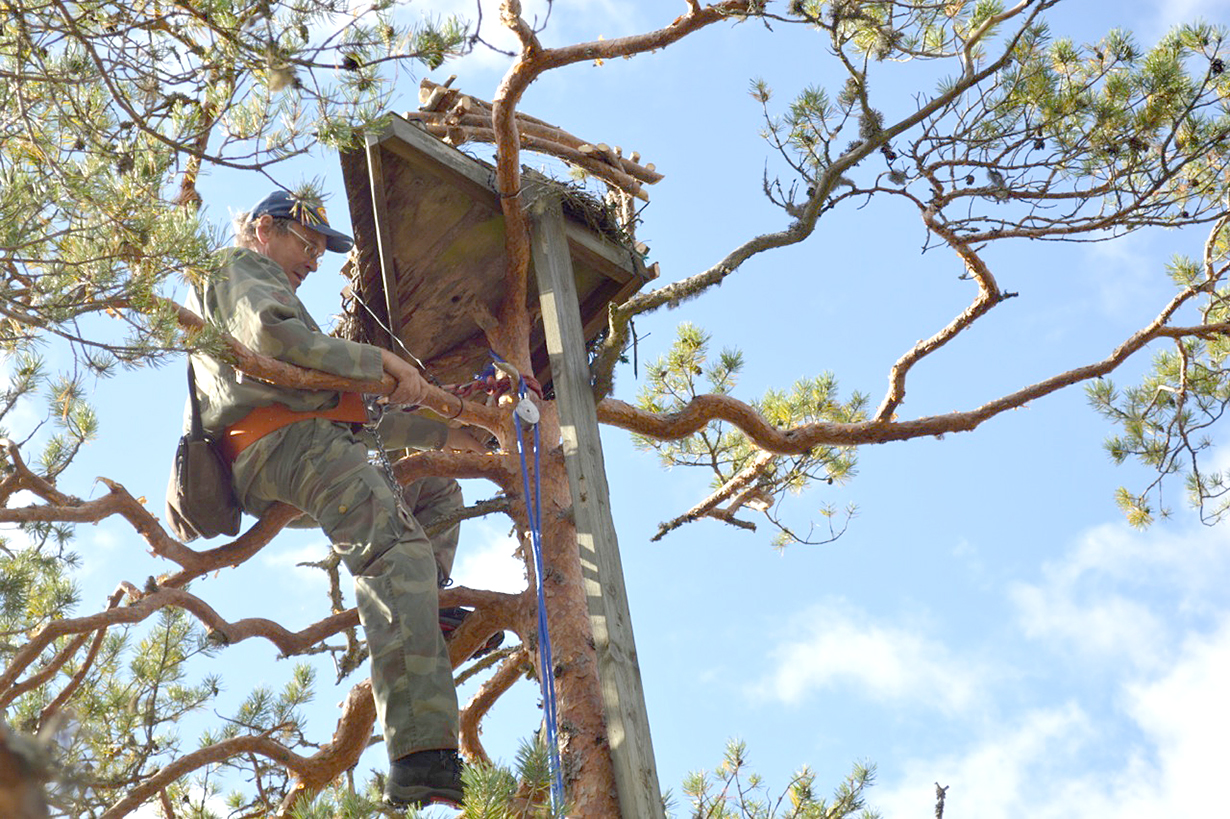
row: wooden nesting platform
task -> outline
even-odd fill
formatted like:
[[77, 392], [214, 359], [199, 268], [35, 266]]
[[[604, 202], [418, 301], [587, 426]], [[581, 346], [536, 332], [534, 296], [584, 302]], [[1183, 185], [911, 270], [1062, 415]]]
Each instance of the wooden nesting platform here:
[[[466, 382], [490, 362], [487, 342], [476, 317], [495, 314], [505, 296], [505, 227], [492, 167], [449, 146], [396, 115], [384, 134], [368, 136], [366, 149], [343, 154], [341, 161], [358, 255], [354, 286], [361, 298], [442, 383]], [[564, 192], [565, 232], [575, 280], [585, 340], [590, 343], [606, 326], [607, 305], [625, 300], [651, 278], [641, 258], [601, 229], [605, 215], [567, 195], [565, 186], [528, 171], [522, 177], [527, 202], [546, 186]], [[534, 282], [528, 293], [535, 321], [530, 345], [535, 375], [545, 386], [552, 379]], [[352, 304], [348, 336], [400, 350], [365, 310]]]

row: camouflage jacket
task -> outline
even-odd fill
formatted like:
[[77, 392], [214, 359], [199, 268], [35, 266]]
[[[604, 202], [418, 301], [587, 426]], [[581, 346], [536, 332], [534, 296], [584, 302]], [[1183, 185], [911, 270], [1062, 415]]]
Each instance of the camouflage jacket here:
[[[201, 292], [191, 291], [185, 305], [253, 351], [301, 367], [359, 380], [379, 380], [383, 373], [381, 351], [376, 347], [333, 337], [323, 333], [292, 289], [281, 266], [257, 252], [241, 248], [223, 249], [223, 267]], [[293, 389], [274, 385], [241, 374], [225, 362], [195, 353], [192, 359], [204, 428], [214, 434], [242, 419], [252, 409], [277, 402], [297, 411], [328, 409], [338, 405], [338, 391]], [[389, 413], [379, 428], [388, 448], [440, 448], [448, 431], [443, 424], [406, 413]]]

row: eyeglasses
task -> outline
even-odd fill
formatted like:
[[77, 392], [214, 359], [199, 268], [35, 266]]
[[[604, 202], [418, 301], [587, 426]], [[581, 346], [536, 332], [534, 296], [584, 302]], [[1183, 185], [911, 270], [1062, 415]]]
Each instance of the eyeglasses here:
[[304, 250], [306, 255], [314, 262], [318, 262], [323, 255], [326, 249], [317, 246], [296, 230], [293, 226], [287, 225], [287, 230], [301, 240], [304, 244]]

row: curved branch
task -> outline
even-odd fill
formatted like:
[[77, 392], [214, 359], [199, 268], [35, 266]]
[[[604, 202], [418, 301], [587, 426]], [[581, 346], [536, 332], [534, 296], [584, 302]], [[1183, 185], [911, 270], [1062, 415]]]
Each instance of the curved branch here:
[[36, 651], [26, 652], [25, 647], [14, 656], [4, 674], [0, 676], [0, 707], [4, 707], [28, 692], [39, 688], [54, 676], [72, 656], [76, 654], [88, 639], [87, 633], [78, 636], [58, 652], [46, 666], [19, 684], [13, 684], [19, 673], [35, 661], [47, 644], [43, 642]]
[[519, 494], [521, 489], [519, 482], [520, 468], [515, 455], [508, 453], [486, 453], [431, 451], [422, 451], [405, 456], [394, 463], [394, 474], [402, 486], [420, 478], [432, 476], [463, 478], [484, 478], [490, 480], [510, 495]]
[[[55, 698], [41, 710], [39, 718], [39, 726], [45, 726], [63, 707], [80, 686], [97, 657], [106, 635], [107, 629], [103, 628], [98, 630], [87, 654], [78, 670]], [[122, 587], [115, 591], [108, 599], [108, 609], [114, 608], [123, 597], [124, 591]]]
[[[612, 373], [628, 340], [630, 321], [638, 315], [668, 305], [672, 307], [718, 284], [754, 255], [801, 242], [812, 234], [823, 206], [840, 183], [845, 172], [900, 134], [920, 123], [961, 97], [967, 90], [995, 74], [1011, 60], [1012, 51], [1024, 30], [1024, 26], [1005, 43], [1002, 55], [975, 73], [971, 67], [949, 89], [895, 124], [883, 129], [874, 137], [857, 144], [826, 167], [811, 183], [811, 195], [788, 228], [749, 239], [726, 255], [721, 261], [701, 273], [646, 293], [638, 293], [623, 304], [610, 307], [608, 335], [598, 350], [591, 368], [595, 381], [595, 395], [600, 398], [609, 395], [613, 388]], [[1023, 12], [1034, 0], [1022, 0], [1017, 6], [1001, 15], [1006, 20]], [[1039, 5], [1028, 14], [1026, 25], [1042, 11]]]
[[666, 46], [708, 25], [751, 10], [756, 4], [755, 0], [727, 0], [703, 8], [695, 5], [665, 28], [641, 35], [577, 44], [555, 49], [543, 49], [530, 28], [520, 16], [520, 0], [504, 0], [501, 6], [501, 20], [521, 41], [521, 52], [502, 80], [492, 102], [492, 127], [497, 155], [496, 179], [505, 218], [508, 290], [500, 314], [501, 322], [514, 339], [523, 336], [526, 301], [530, 260], [529, 223], [521, 188], [520, 139], [515, 109], [526, 89], [541, 74], [552, 69], [578, 62], [629, 56]]
[[461, 709], [459, 729], [460, 749], [467, 759], [490, 764], [490, 759], [483, 748], [480, 738], [480, 723], [495, 702], [515, 684], [525, 674], [532, 672], [534, 665], [533, 659], [525, 648], [521, 648], [506, 659], [492, 676], [485, 681], [465, 708]]
[[[370, 680], [364, 680], [351, 689], [343, 707], [332, 741], [311, 757], [303, 757], [265, 735], [252, 735], [232, 738], [207, 746], [172, 762], [133, 788], [101, 815], [100, 819], [118, 819], [129, 814], [178, 779], [207, 765], [219, 763], [242, 753], [256, 754], [270, 759], [294, 773], [298, 779], [287, 800], [292, 803], [316, 793], [342, 772], [356, 764], [375, 721], [375, 709], [371, 694]], [[292, 806], [284, 804], [279, 816], [288, 816]]]
[[433, 519], [430, 524], [423, 527], [429, 538], [445, 530], [466, 520], [483, 517], [496, 513], [512, 514], [512, 498], [504, 495], [500, 495], [441, 515]]
[[251, 558], [265, 546], [288, 524], [301, 515], [301, 511], [287, 504], [279, 502], [270, 506], [255, 524], [235, 540], [212, 549], [198, 552], [193, 551], [195, 564], [165, 578], [160, 585], [167, 587], [180, 588], [199, 576], [218, 569], [237, 566]]
[[0, 438], [0, 449], [3, 449], [3, 455], [12, 463], [12, 471], [0, 483], [0, 503], [6, 503], [13, 494], [24, 489], [54, 504], [66, 504], [81, 503], [79, 499], [60, 492], [54, 484], [30, 470], [22, 457], [18, 443], [8, 438]]
[[777, 456], [771, 453], [762, 451], [756, 455], [749, 464], [701, 502], [673, 520], [660, 524], [657, 533], [651, 538], [651, 542], [657, 542], [671, 531], [705, 516], [713, 516], [732, 524], [744, 528], [755, 527], [733, 518], [733, 513], [725, 514], [716, 509], [718, 505], [745, 488], [760, 475], [765, 466], [771, 463]]
[[0, 509], [0, 523], [20, 523], [38, 521], [97, 522], [116, 513], [124, 518], [143, 536], [154, 554], [180, 564], [182, 571], [165, 579], [161, 586], [180, 587], [202, 574], [245, 561], [265, 545], [288, 523], [300, 515], [300, 511], [282, 503], [275, 504], [245, 533], [229, 544], [199, 552], [170, 537], [153, 514], [121, 485], [106, 478], [99, 478], [109, 489], [109, 495], [88, 502], [62, 493], [26, 466], [15, 443], [7, 439], [0, 439], [0, 447], [13, 465], [13, 471], [0, 485], [0, 501], [23, 488], [49, 501], [47, 505]]
[[458, 668], [497, 631], [511, 630], [520, 637], [528, 631], [526, 627], [533, 605], [528, 588], [520, 593], [514, 594], [471, 589], [466, 587], [455, 587], [441, 592], [441, 606], [462, 604], [472, 606], [474, 610], [450, 636], [447, 644], [453, 669]]
[[108, 609], [91, 615], [54, 621], [37, 631], [15, 655], [0, 678], [0, 702], [7, 702], [27, 684], [14, 687], [13, 683], [20, 670], [29, 666], [44, 649], [60, 637], [72, 634], [82, 635], [77, 639], [84, 644], [85, 634], [115, 625], [141, 622], [162, 608], [173, 606], [190, 612], [226, 644], [234, 643], [253, 637], [263, 637], [275, 645], [286, 656], [299, 653], [331, 635], [358, 624], [358, 613], [352, 609], [332, 615], [298, 632], [291, 632], [276, 622], [263, 618], [249, 618], [230, 623], [223, 618], [204, 600], [182, 589], [159, 587], [156, 591], [143, 595], [126, 607]]
[[919, 342], [891, 367], [889, 377], [889, 388], [873, 419], [877, 422], [889, 421], [904, 400], [906, 375], [918, 361], [942, 347], [1004, 300], [994, 276], [972, 246], [946, 227], [933, 211], [925, 211], [925, 220], [928, 228], [947, 242], [962, 259], [970, 276], [977, 281], [979, 289], [974, 301], [945, 327], [928, 339]]
[[1230, 322], [1188, 327], [1167, 327], [1162, 324], [1189, 298], [1205, 287], [1188, 289], [1177, 295], [1152, 323], [1131, 336], [1103, 360], [1064, 372], [984, 404], [972, 410], [919, 418], [910, 421], [874, 420], [856, 423], [815, 422], [787, 430], [778, 430], [748, 404], [723, 395], [700, 395], [678, 412], [658, 414], [646, 412], [617, 399], [605, 398], [596, 407], [600, 422], [660, 440], [678, 439], [694, 433], [713, 420], [721, 419], [735, 425], [763, 450], [778, 454], [804, 454], [817, 445], [852, 446], [882, 443], [972, 430], [991, 418], [1072, 385], [1108, 374], [1149, 343], [1162, 338], [1212, 337], [1230, 335]]
[[[226, 646], [252, 638], [264, 638], [280, 650], [283, 656], [299, 655], [330, 636], [359, 625], [357, 610], [352, 608], [334, 614], [294, 633], [276, 622], [265, 618], [247, 618], [232, 622], [227, 621], [202, 599], [185, 590], [161, 586], [155, 591], [142, 594], [128, 584], [123, 584], [134, 601], [128, 607], [114, 608], [120, 593], [112, 596], [112, 605], [104, 611], [81, 617], [54, 621], [37, 632], [14, 656], [0, 678], [0, 706], [43, 684], [85, 643], [90, 632], [101, 631], [115, 625], [141, 622], [163, 608], [171, 606], [185, 610], [194, 616], [209, 630], [211, 638]], [[524, 634], [528, 610], [524, 592], [519, 595], [456, 587], [439, 592], [441, 606], [467, 605], [476, 607], [476, 614], [460, 627], [451, 648], [455, 668], [500, 626]], [[36, 660], [43, 651], [57, 639], [72, 634], [79, 635], [71, 644], [60, 651], [55, 660], [33, 677], [14, 685], [17, 675]]]

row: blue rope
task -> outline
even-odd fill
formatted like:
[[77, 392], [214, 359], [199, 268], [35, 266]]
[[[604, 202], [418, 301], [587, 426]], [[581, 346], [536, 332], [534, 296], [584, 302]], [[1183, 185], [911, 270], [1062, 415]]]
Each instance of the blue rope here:
[[[534, 485], [531, 493], [522, 428], [522, 418], [514, 413], [515, 430], [535, 566], [538, 613], [538, 639], [541, 671], [540, 682], [544, 705], [549, 761], [552, 776], [551, 797], [553, 812], [558, 815], [564, 803], [564, 792], [558, 740], [558, 721], [554, 682], [554, 665], [546, 611], [544, 587], [544, 572], [541, 541], [540, 431], [537, 424], [533, 424], [534, 474]], [[526, 400], [526, 383], [521, 378], [518, 388], [519, 400]], [[497, 360], [503, 361], [493, 350], [490, 354]]]

